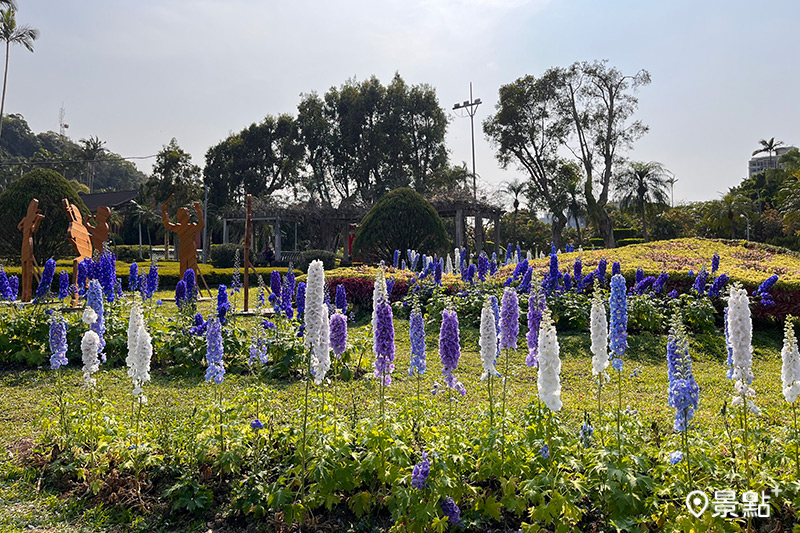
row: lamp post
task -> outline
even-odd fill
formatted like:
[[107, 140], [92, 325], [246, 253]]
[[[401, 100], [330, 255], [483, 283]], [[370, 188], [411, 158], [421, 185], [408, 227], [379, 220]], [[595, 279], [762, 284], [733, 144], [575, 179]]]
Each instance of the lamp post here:
[[453, 106], [453, 110], [464, 109], [470, 118], [471, 130], [472, 163], [473, 191], [474, 199], [477, 199], [476, 173], [475, 164], [474, 124], [474, 117], [478, 106], [482, 103], [479, 97], [473, 101], [472, 90], [472, 84], [470, 81], [470, 100], [461, 103], [457, 103]]
[[749, 242], [750, 238], [750, 221], [749, 217], [745, 214], [741, 214], [742, 217], [746, 219], [746, 242]]
[[675, 176], [671, 171], [668, 171], [671, 176], [671, 177], [666, 180], [670, 185], [671, 195], [671, 208], [675, 207], [674, 206], [674, 185], [678, 180]]

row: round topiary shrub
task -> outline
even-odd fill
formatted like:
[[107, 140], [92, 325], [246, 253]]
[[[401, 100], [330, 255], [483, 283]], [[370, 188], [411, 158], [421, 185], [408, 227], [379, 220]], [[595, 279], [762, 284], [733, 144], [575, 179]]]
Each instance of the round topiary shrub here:
[[[240, 269], [244, 267], [244, 246], [240, 244], [229, 243], [212, 245], [209, 252], [209, 257], [215, 268], [230, 268], [234, 267], [236, 250], [239, 250]], [[251, 265], [255, 260], [255, 255], [252, 247], [250, 250], [250, 257]]]
[[326, 270], [331, 270], [336, 268], [336, 255], [334, 252], [323, 250], [308, 250], [303, 252], [298, 263], [299, 264], [294, 267], [306, 273], [311, 262], [315, 260], [319, 260], [323, 262], [323, 268]]
[[417, 192], [409, 188], [398, 188], [381, 197], [361, 222], [353, 243], [354, 256], [367, 261], [383, 260], [391, 262], [395, 250], [413, 249], [421, 253], [431, 254], [445, 250], [448, 242], [448, 237], [442, 220], [432, 205]]
[[39, 229], [34, 235], [34, 254], [41, 265], [49, 258], [59, 258], [74, 257], [74, 252], [67, 233], [69, 218], [62, 205], [62, 200], [66, 198], [72, 204], [77, 206], [85, 218], [89, 212], [86, 206], [67, 180], [59, 173], [50, 169], [34, 169], [13, 182], [0, 195], [0, 256], [18, 263], [20, 259], [22, 234], [16, 227], [26, 214], [30, 201], [35, 198], [39, 200], [39, 208], [44, 216]]

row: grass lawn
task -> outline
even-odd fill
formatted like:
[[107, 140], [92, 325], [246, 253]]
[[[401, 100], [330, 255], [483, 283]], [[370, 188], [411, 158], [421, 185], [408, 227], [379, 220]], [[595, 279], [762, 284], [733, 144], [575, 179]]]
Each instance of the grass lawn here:
[[[156, 505], [154, 512], [141, 514], [93, 497], [80, 498], [40, 479], [39, 471], [28, 463], [19, 463], [55, 419], [55, 377], [49, 369], [15, 369], [0, 370], [0, 443], [3, 449], [0, 464], [0, 531], [174, 531], [273, 530], [270, 521], [230, 522], [224, 510], [186, 518], [178, 523], [164, 522]], [[678, 439], [672, 432], [674, 412], [667, 404], [666, 336], [643, 334], [631, 336], [623, 370], [622, 404], [633, 408], [644, 429], [656, 426], [676, 450]], [[143, 433], [150, 439], [162, 432], [191, 432], [196, 410], [214, 402], [215, 389], [200, 376], [187, 376], [154, 367], [152, 382], [145, 387], [149, 401], [143, 412]], [[245, 400], [259, 389], [268, 406], [260, 405], [261, 414], [277, 426], [297, 422], [304, 392], [303, 382], [292, 380], [272, 380], [251, 375], [228, 373], [220, 390], [230, 404], [231, 424], [248, 428], [256, 407]], [[733, 383], [726, 379], [724, 334], [719, 332], [691, 338], [694, 374], [700, 387], [700, 406], [693, 422], [693, 431], [702, 435], [725, 435], [721, 407], [733, 397]], [[559, 335], [563, 408], [557, 419], [568, 433], [577, 434], [587, 412], [597, 419], [597, 390], [592, 379], [589, 334], [573, 332]], [[756, 330], [754, 362], [756, 401], [763, 412], [755, 423], [764, 434], [783, 435], [791, 423], [791, 413], [781, 393], [781, 330]], [[461, 328], [462, 355], [456, 375], [466, 385], [467, 395], [455, 408], [458, 426], [467, 431], [485, 422], [488, 407], [485, 382], [479, 380], [481, 372], [477, 330]], [[357, 380], [331, 384], [325, 402], [334, 403], [342, 426], [357, 429], [365, 419], [374, 418], [378, 410], [378, 387], [371, 375], [372, 356], [365, 355], [361, 367], [364, 372]], [[507, 395], [510, 417], [520, 419], [536, 397], [536, 371], [525, 366], [524, 336], [520, 336], [520, 350], [511, 356], [508, 372], [504, 355], [497, 368], [509, 378]], [[419, 383], [408, 375], [409, 354], [408, 321], [396, 320], [397, 357], [392, 386], [387, 388], [387, 407], [390, 419], [413, 403]], [[96, 375], [104, 406], [103, 414], [130, 428], [132, 419], [130, 383], [124, 368], [103, 369]], [[419, 384], [424, 395], [426, 425], [432, 433], [444, 431], [447, 410], [441, 400], [429, 393], [436, 381], [443, 383], [438, 355], [438, 332], [427, 331], [428, 370]], [[85, 395], [79, 369], [73, 365], [63, 374], [74, 402]], [[612, 430], [610, 414], [617, 402], [616, 375], [604, 389], [601, 402]], [[362, 326], [351, 328], [351, 338], [365, 332]], [[312, 390], [312, 404], [322, 401], [316, 388]]]

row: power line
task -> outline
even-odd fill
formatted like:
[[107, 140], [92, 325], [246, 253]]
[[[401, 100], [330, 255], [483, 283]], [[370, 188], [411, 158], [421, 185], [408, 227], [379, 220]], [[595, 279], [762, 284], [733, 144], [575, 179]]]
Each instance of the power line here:
[[156, 154], [152, 155], [146, 156], [133, 156], [102, 159], [86, 160], [87, 159], [73, 160], [33, 160], [11, 161], [6, 161], [0, 162], [0, 166], [9, 165], [9, 166], [20, 165], [45, 165], [49, 164], [56, 165], [72, 163], [112, 162], [116, 162], [122, 160], [142, 160], [156, 157]]

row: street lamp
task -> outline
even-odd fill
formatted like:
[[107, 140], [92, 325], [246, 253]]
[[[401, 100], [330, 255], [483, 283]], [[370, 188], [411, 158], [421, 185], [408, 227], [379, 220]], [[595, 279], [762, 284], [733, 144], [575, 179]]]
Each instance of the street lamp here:
[[675, 176], [673, 172], [672, 172], [668, 170], [667, 171], [672, 176], [665, 181], [670, 184], [671, 192], [671, 208], [674, 207], [674, 185], [678, 180]]
[[749, 242], [750, 238], [750, 221], [749, 217], [745, 214], [741, 214], [740, 216], [746, 219], [747, 226], [746, 227], [746, 242]]
[[470, 118], [471, 128], [472, 163], [473, 191], [474, 199], [477, 200], [476, 172], [475, 165], [475, 155], [474, 132], [474, 118], [477, 108], [481, 102], [480, 98], [473, 100], [472, 91], [472, 84], [470, 81], [470, 100], [461, 103], [457, 103], [453, 106], [453, 110], [465, 109]]

